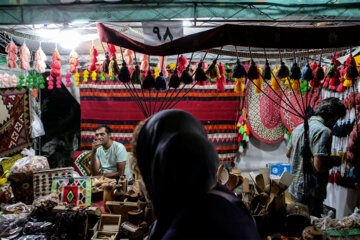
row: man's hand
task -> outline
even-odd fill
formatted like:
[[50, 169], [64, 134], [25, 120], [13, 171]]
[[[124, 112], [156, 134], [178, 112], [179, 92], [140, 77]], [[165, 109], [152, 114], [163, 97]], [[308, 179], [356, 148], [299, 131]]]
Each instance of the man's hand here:
[[97, 147], [98, 149], [101, 145], [101, 142], [99, 140], [95, 139], [92, 144], [92, 152], [95, 153], [96, 153]]

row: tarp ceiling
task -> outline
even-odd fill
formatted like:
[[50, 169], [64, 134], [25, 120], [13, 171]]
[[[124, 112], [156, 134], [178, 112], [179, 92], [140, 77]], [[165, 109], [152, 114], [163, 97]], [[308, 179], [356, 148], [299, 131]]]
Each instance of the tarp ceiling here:
[[204, 1], [176, 0], [172, 1], [158, 0], [155, 1], [127, 0], [17, 0], [0, 1], [0, 24], [26, 24], [49, 23], [63, 23], [75, 21], [81, 21], [102, 22], [164, 20], [184, 18], [193, 18], [191, 19], [208, 18], [214, 20], [214, 18], [229, 19], [245, 19], [271, 20], [287, 17], [312, 16], [318, 16], [320, 19], [324, 17], [341, 17], [342, 21], [346, 21], [350, 17], [360, 18], [360, 2], [357, 0], [256, 0], [252, 1], [238, 0], [210, 0]]

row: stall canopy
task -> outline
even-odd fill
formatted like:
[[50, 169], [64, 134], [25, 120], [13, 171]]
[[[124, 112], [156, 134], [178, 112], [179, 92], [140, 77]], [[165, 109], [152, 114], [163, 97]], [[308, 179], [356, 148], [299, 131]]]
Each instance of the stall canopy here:
[[20, 0], [10, 0], [8, 1], [1, 1], [0, 8], [0, 24], [26, 24], [49, 23], [60, 23], [76, 21], [104, 22], [131, 21], [168, 20], [170, 19], [189, 18], [194, 20], [204, 18], [210, 18], [211, 21], [232, 19], [236, 21], [245, 19], [250, 20], [273, 21], [274, 19], [294, 17], [294, 21], [301, 21], [301, 16], [317, 16], [319, 19], [332, 17], [342, 17], [337, 21], [349, 21], [348, 17], [354, 17], [358, 18], [360, 15], [360, 2], [356, 0], [257, 0], [253, 1], [237, 0], [210, 0], [206, 1], [184, 0], [176, 0], [172, 1], [166, 0], [147, 1], [135, 0]]

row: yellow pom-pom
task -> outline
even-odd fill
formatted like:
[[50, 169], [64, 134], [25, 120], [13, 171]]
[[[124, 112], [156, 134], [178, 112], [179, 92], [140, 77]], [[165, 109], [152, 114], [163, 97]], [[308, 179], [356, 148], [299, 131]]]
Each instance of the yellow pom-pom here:
[[91, 75], [93, 81], [96, 81], [97, 77], [97, 75], [96, 71], [93, 71]]
[[244, 78], [235, 78], [236, 84], [234, 90], [236, 93], [242, 93], [244, 90], [244, 83], [243, 85]]
[[352, 80], [348, 79], [345, 78], [345, 80], [343, 84], [344, 87], [350, 87], [352, 84]]
[[159, 73], [159, 68], [157, 67], [155, 67], [154, 72], [154, 78], [156, 79], [158, 77]]
[[292, 80], [294, 79], [291, 80], [292, 88], [294, 91], [299, 91], [300, 89], [300, 81], [298, 80]]
[[257, 79], [252, 80], [254, 81], [254, 86], [255, 84], [254, 91], [256, 93], [261, 93], [262, 91], [262, 86], [263, 80], [261, 76]]
[[169, 66], [170, 70], [175, 70], [176, 66], [176, 64], [174, 63], [170, 63]]
[[84, 82], [88, 82], [88, 79], [89, 73], [86, 69], [84, 72], [83, 70], [83, 74]]

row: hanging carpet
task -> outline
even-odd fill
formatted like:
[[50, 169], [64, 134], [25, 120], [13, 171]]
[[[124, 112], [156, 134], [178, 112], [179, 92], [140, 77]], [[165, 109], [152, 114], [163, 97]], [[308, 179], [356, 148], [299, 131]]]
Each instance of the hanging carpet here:
[[[80, 84], [80, 90], [81, 112], [81, 147], [84, 149], [90, 149], [93, 141], [96, 127], [101, 124], [108, 124], [112, 129], [112, 139], [123, 143], [128, 151], [131, 151], [130, 146], [133, 131], [138, 122], [144, 119], [143, 115], [136, 104], [130, 93], [123, 84], [112, 82], [98, 82], [95, 84]], [[232, 162], [238, 150], [236, 120], [237, 122], [240, 100], [240, 94], [233, 91], [235, 83], [225, 84], [226, 90], [221, 92], [217, 92], [215, 84], [202, 86], [197, 85], [190, 91], [192, 84], [190, 84], [183, 89], [177, 97], [181, 101], [173, 108], [182, 109], [191, 113], [201, 121], [208, 134], [209, 139], [215, 147], [219, 155], [220, 161], [225, 161]], [[155, 102], [158, 109], [163, 100], [167, 101], [173, 89], [171, 89], [166, 97], [166, 91], [159, 92], [156, 99], [156, 91], [152, 89], [150, 97], [148, 90], [144, 91], [144, 98], [149, 106], [149, 101], [151, 98], [151, 107], [153, 110]], [[141, 97], [142, 95], [139, 85], [136, 85], [137, 92]], [[180, 97], [190, 90], [183, 99]], [[178, 90], [172, 95], [175, 96]]]
[[9, 89], [0, 89], [0, 94], [1, 98], [0, 103], [0, 117], [0, 157], [8, 156], [25, 148], [31, 145], [31, 141], [29, 131], [30, 126], [29, 105], [29, 96], [27, 90]]
[[280, 111], [280, 107], [272, 101], [279, 103], [281, 102], [281, 92], [279, 91], [277, 92], [279, 96], [276, 95], [269, 85], [263, 82], [262, 87], [265, 94], [261, 93], [254, 93], [256, 86], [249, 81], [246, 88], [245, 106], [247, 113], [251, 134], [257, 139], [268, 144], [280, 142], [283, 138], [284, 134], [284, 126], [281, 120]]

